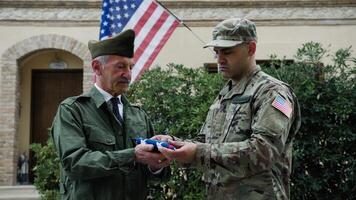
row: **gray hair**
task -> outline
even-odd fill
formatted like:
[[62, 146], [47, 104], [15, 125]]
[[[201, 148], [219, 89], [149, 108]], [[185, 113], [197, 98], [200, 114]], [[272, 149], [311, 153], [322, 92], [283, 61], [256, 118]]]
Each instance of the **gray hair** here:
[[102, 65], [106, 64], [107, 60], [109, 59], [109, 55], [101, 55], [103, 56], [99, 56], [94, 59], [95, 60], [99, 61]]

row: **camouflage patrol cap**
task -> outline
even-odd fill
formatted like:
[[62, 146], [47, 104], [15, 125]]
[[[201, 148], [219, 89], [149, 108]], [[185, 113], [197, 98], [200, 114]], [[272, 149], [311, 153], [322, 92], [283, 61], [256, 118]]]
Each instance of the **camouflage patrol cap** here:
[[213, 30], [212, 37], [213, 35], [213, 40], [209, 43], [204, 46], [204, 48], [209, 47], [211, 47], [226, 48], [235, 46], [244, 42], [251, 41], [257, 41], [257, 37], [256, 28], [255, 24], [251, 21], [246, 19], [235, 18], [231, 18], [223, 21], [216, 26]]
[[129, 29], [125, 31], [124, 31], [117, 35], [111, 38], [106, 39], [99, 41], [91, 40], [88, 42], [88, 46], [93, 59], [99, 56], [106, 55], [117, 55], [125, 57], [132, 58], [134, 53], [134, 45], [135, 33], [133, 30]]

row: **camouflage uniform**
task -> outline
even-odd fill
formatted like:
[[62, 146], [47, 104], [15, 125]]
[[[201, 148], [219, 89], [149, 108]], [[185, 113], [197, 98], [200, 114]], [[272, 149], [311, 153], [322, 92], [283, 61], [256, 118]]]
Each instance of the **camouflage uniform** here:
[[[200, 141], [206, 143], [198, 143], [195, 164], [203, 170], [204, 174], [203, 179], [208, 184], [208, 199], [239, 199], [244, 200], [275, 199], [282, 200], [289, 199], [289, 178], [291, 171], [293, 137], [298, 131], [300, 124], [300, 114], [298, 102], [288, 85], [264, 73], [257, 67], [250, 77], [245, 78], [233, 86], [231, 81], [222, 89], [219, 95], [210, 108], [205, 122], [200, 133]], [[289, 117], [273, 106], [272, 103], [277, 97], [281, 97], [291, 104], [293, 111]]]
[[[299, 105], [296, 97], [288, 85], [262, 72], [258, 65], [254, 71], [237, 82], [229, 81], [221, 91], [209, 110], [206, 120], [199, 135], [196, 155], [193, 164], [203, 170], [203, 180], [207, 183], [208, 191], [207, 199], [214, 199], [263, 200], [286, 200], [290, 197], [289, 190], [292, 156], [292, 147], [293, 139], [299, 128], [301, 121]], [[282, 107], [278, 107], [275, 102], [279, 102]]]

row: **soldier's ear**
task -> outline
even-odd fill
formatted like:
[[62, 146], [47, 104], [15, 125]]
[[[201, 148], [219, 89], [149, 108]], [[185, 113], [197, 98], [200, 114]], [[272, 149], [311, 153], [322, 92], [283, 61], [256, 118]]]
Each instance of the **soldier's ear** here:
[[256, 51], [256, 47], [257, 45], [255, 41], [250, 41], [248, 44], [248, 54], [249, 56], [253, 56], [254, 55]]

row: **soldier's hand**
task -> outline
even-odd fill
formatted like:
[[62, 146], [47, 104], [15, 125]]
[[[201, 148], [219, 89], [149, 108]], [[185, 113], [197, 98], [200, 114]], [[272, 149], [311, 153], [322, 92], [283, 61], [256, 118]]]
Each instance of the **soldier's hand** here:
[[150, 144], [140, 144], [135, 147], [135, 157], [136, 161], [141, 163], [149, 165], [153, 171], [154, 170], [159, 169], [167, 166], [171, 163], [172, 159], [166, 158], [163, 154], [159, 153], [152, 152], [154, 146]]
[[169, 159], [174, 159], [182, 163], [190, 163], [194, 160], [196, 152], [197, 146], [195, 143], [188, 142], [176, 141], [169, 140], [169, 143], [176, 147], [175, 151], [167, 148], [161, 147], [158, 148], [161, 153]]
[[158, 140], [163, 141], [168, 141], [173, 139], [173, 137], [169, 135], [156, 135], [151, 138], [150, 139]]

